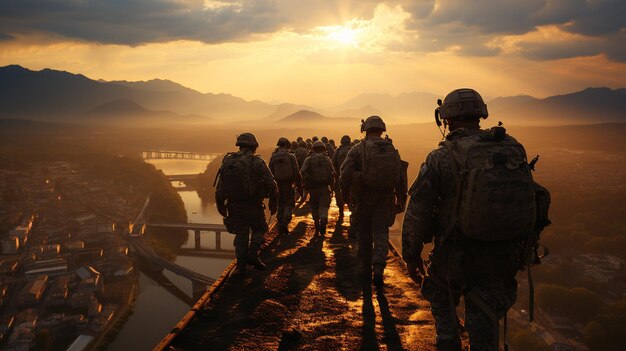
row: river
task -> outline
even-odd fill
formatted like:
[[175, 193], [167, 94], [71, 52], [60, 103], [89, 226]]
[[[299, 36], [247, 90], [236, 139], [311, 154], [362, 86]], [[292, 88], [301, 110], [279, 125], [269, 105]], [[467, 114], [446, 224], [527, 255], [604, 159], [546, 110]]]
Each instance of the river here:
[[[164, 337], [191, 307], [178, 299], [162, 286], [141, 272], [139, 278], [139, 292], [131, 315], [113, 342], [109, 345], [108, 350], [117, 351], [136, 350], [134, 351], [150, 350]], [[192, 190], [178, 190], [185, 205], [189, 221], [197, 223], [221, 223], [221, 217], [215, 208], [214, 204], [203, 204], [196, 192]], [[219, 277], [233, 259], [227, 259], [178, 256], [175, 262], [199, 273], [215, 278]], [[206, 167], [208, 161], [183, 160], [148, 160], [166, 174], [189, 174], [202, 172]], [[162, 273], [175, 285], [191, 297], [192, 287], [189, 280], [168, 271]], [[214, 233], [202, 233], [201, 242], [202, 246], [210, 247], [214, 245]], [[227, 234], [222, 234], [222, 249], [232, 249], [232, 237]], [[184, 247], [194, 247], [194, 236], [192, 231]]]

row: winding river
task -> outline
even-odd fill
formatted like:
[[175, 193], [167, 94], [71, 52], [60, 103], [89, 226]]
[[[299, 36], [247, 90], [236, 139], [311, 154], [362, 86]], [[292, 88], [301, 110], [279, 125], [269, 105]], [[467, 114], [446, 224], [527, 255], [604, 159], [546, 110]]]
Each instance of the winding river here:
[[[191, 307], [173, 295], [164, 287], [143, 273], [139, 275], [139, 292], [131, 315], [113, 342], [109, 345], [108, 350], [117, 351], [136, 350], [134, 351], [150, 350], [164, 337]], [[214, 204], [204, 204], [194, 190], [178, 190], [185, 205], [189, 221], [197, 223], [221, 223], [221, 216], [217, 213]], [[218, 278], [231, 261], [231, 259], [178, 256], [175, 262], [181, 265], [208, 276]], [[166, 174], [190, 174], [203, 172], [206, 167], [208, 161], [184, 160], [148, 160]], [[192, 296], [192, 289], [191, 282], [186, 279], [168, 271], [163, 271], [164, 276], [186, 294]], [[214, 233], [202, 233], [201, 245], [211, 247], [214, 243]], [[232, 238], [227, 234], [222, 234], [222, 249], [232, 249]], [[194, 236], [192, 231], [184, 247], [194, 247]]]

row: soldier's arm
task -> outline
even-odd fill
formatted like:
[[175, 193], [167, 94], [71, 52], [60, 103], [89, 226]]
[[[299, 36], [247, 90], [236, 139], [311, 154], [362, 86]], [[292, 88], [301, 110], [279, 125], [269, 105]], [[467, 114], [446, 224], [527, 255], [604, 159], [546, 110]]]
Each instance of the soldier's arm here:
[[227, 217], [226, 203], [227, 199], [222, 184], [221, 179], [218, 179], [216, 186], [215, 198], [218, 211], [223, 217]]
[[263, 159], [260, 157], [256, 157], [257, 171], [261, 178], [260, 180], [264, 185], [267, 190], [270, 199], [275, 199], [277, 196], [277, 187], [276, 183], [273, 178], [273, 176], [270, 170]]
[[268, 166], [272, 174], [274, 173], [274, 168], [275, 158], [273, 153], [270, 158]]
[[291, 166], [294, 171], [294, 180], [296, 187], [300, 188], [302, 183], [302, 176], [298, 167], [298, 165], [296, 157], [292, 154], [290, 160], [291, 158]]
[[419, 174], [409, 191], [410, 200], [405, 214], [402, 229], [402, 243], [403, 259], [409, 264], [418, 264], [421, 260], [421, 253], [424, 243], [430, 242], [433, 234], [434, 213], [438, 205], [439, 193], [438, 194], [440, 180], [438, 171], [435, 164], [432, 152], [427, 158], [426, 162], [422, 166]]
[[353, 179], [353, 174], [356, 168], [357, 164], [357, 160], [360, 159], [360, 147], [352, 147], [346, 156], [344, 161], [340, 167], [340, 173], [339, 182], [341, 191], [345, 194], [349, 194], [349, 190]]
[[309, 184], [308, 183], [308, 172], [310, 161], [310, 157], [307, 157], [303, 162], [302, 168], [301, 169], [301, 173], [303, 184], [306, 188]]

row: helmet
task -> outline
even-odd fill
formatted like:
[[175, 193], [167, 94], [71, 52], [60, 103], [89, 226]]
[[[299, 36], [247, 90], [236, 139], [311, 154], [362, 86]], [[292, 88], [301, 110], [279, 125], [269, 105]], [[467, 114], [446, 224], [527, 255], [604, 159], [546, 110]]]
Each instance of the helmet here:
[[312, 139], [313, 142], [317, 141], [320, 139], [316, 136], [315, 135]]
[[289, 147], [291, 146], [291, 142], [286, 138], [282, 137], [278, 139], [277, 146], [282, 147]]
[[303, 139], [300, 135], [299, 137], [297, 137], [296, 141], [299, 143], [304, 140]]
[[347, 145], [351, 143], [351, 139], [350, 136], [346, 135], [344, 135], [341, 139], [341, 145]]
[[298, 142], [296, 141], [292, 141], [291, 144], [291, 148], [294, 149], [298, 147]]
[[455, 119], [460, 118], [465, 119], [482, 118], [486, 119], [488, 116], [488, 112], [487, 107], [479, 93], [473, 89], [465, 88], [453, 90], [445, 97], [443, 103], [439, 109], [439, 112], [442, 119]]
[[306, 147], [307, 145], [305, 141], [304, 140], [300, 140], [298, 143], [298, 147]]
[[254, 134], [250, 133], [243, 133], [239, 135], [238, 134], [235, 146], [243, 146], [258, 147], [259, 145], [256, 138]]
[[381, 117], [377, 116], [371, 116], [366, 119], [363, 121], [362, 119], [361, 131], [368, 131], [373, 130], [386, 131], [386, 126]]
[[328, 142], [330, 144], [333, 146], [335, 146], [335, 142], [334, 139], [329, 139]]
[[328, 138], [325, 136], [324, 135], [321, 139], [321, 141], [325, 143], [325, 144], [328, 143]]
[[326, 150], [325, 144], [322, 141], [318, 140], [319, 141], [315, 141], [312, 145], [312, 149], [320, 148], [324, 150]]
[[310, 141], [306, 143], [307, 150], [308, 149], [310, 150], [312, 147], [312, 141], [311, 143]]

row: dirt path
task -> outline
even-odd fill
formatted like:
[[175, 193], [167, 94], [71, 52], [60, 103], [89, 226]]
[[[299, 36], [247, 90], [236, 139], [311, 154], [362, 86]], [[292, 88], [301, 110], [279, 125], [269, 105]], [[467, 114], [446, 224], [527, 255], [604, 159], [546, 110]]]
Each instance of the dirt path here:
[[361, 274], [360, 261], [357, 257], [355, 245], [347, 239], [347, 224], [336, 226], [337, 208], [332, 206], [330, 229], [324, 238], [314, 236], [313, 223], [305, 208], [298, 210], [291, 226], [289, 235], [277, 238], [263, 253], [262, 258], [269, 268], [266, 272], [253, 271], [246, 278], [229, 278], [208, 304], [201, 309], [171, 345], [175, 349], [247, 350], [434, 350], [434, 326], [428, 303], [418, 294], [416, 285], [406, 275], [400, 258], [390, 253], [385, 274], [385, 288], [377, 289], [372, 286], [371, 277]]

